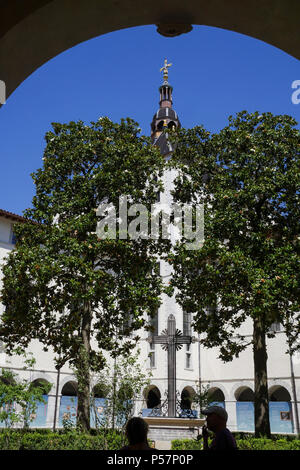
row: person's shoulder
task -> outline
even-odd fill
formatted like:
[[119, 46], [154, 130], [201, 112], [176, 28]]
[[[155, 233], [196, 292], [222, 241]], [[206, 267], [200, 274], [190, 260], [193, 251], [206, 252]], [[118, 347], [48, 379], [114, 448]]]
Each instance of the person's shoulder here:
[[226, 428], [222, 431], [224, 431], [224, 435], [228, 438], [227, 439], [232, 446], [232, 448], [236, 448], [237, 447], [235, 438], [234, 437], [234, 436], [228, 428]]
[[213, 448], [217, 450], [223, 450], [236, 449], [236, 442], [232, 434], [228, 428], [221, 429], [216, 435], [214, 444]]
[[226, 427], [227, 428], [225, 428], [221, 431], [224, 432], [224, 433], [233, 437], [233, 435], [230, 430]]

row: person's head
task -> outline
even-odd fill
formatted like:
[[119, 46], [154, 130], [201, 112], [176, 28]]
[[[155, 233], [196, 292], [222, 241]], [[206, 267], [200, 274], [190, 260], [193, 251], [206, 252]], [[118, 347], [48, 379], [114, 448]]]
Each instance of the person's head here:
[[211, 406], [202, 411], [202, 413], [207, 416], [206, 420], [208, 429], [209, 429], [214, 432], [215, 432], [226, 427], [227, 419], [228, 419], [228, 415], [225, 409], [219, 406]]
[[130, 419], [129, 419], [126, 425], [126, 435], [128, 439], [130, 445], [139, 444], [137, 443], [147, 442], [148, 424], [142, 418], [138, 417], [134, 417]]

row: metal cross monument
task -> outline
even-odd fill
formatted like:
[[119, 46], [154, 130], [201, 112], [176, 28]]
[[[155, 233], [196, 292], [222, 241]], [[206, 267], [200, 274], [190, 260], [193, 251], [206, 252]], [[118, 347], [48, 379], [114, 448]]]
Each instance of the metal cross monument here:
[[151, 336], [148, 341], [155, 344], [161, 344], [163, 349], [168, 351], [168, 417], [176, 417], [176, 350], [181, 349], [183, 344], [190, 344], [194, 339], [190, 336], [183, 336], [180, 330], [176, 329], [176, 323], [175, 318], [172, 313], [168, 318], [168, 325], [166, 330], [163, 330], [161, 335]]

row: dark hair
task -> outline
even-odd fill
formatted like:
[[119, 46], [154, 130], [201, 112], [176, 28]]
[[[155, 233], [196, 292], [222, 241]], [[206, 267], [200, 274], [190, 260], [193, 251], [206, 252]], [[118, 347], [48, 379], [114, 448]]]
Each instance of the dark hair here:
[[128, 420], [126, 427], [126, 434], [130, 445], [145, 442], [147, 438], [148, 428], [148, 424], [142, 418], [138, 417], [134, 417]]

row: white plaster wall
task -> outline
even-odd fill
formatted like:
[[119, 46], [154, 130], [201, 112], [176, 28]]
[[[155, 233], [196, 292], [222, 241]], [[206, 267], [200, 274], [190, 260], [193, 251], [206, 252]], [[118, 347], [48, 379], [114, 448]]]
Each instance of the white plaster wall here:
[[11, 240], [11, 229], [12, 221], [9, 219], [0, 216], [0, 242], [3, 242], [7, 244], [10, 244]]

